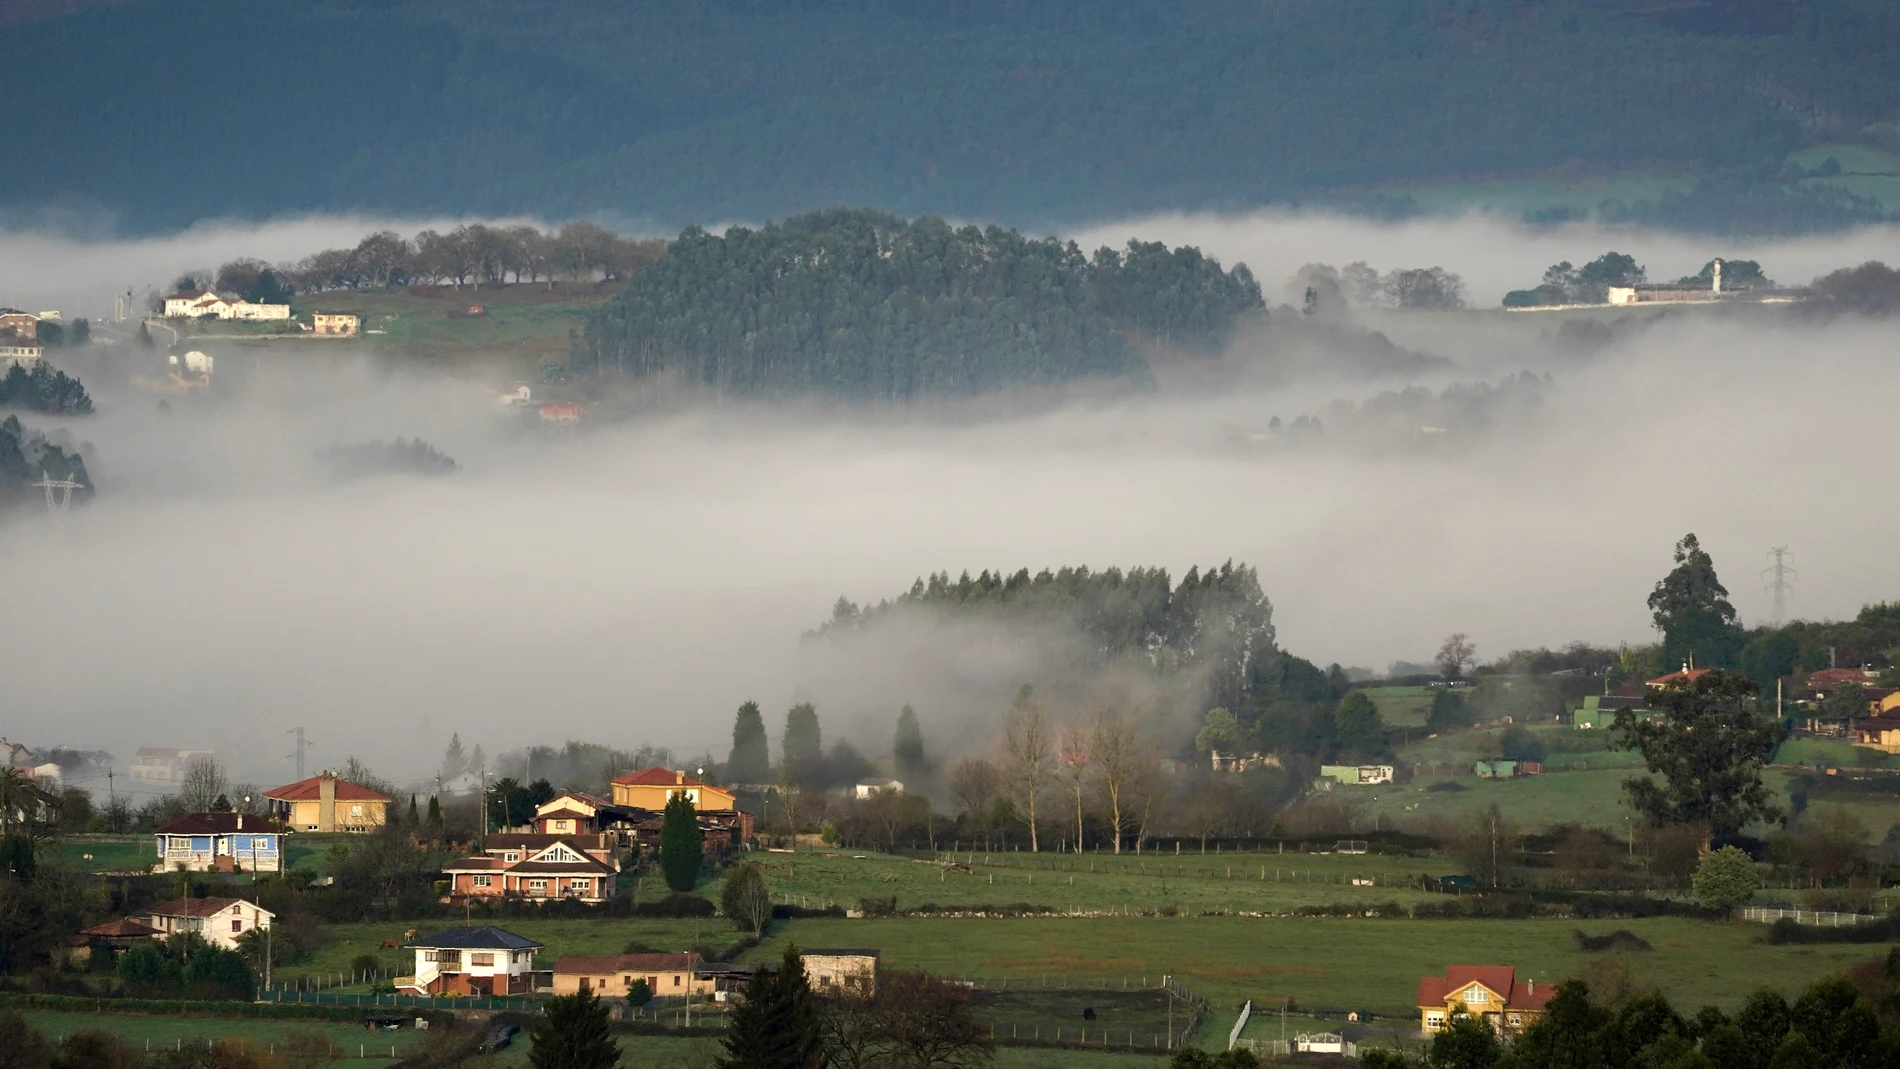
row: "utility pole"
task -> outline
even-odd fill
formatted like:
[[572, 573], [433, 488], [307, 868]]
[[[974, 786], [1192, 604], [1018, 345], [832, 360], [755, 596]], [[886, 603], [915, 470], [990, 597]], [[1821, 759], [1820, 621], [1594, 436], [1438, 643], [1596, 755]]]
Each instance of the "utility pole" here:
[[1764, 589], [1772, 595], [1771, 623], [1776, 627], [1782, 626], [1786, 620], [1787, 597], [1792, 588], [1792, 580], [1798, 576], [1798, 571], [1789, 565], [1793, 557], [1787, 546], [1779, 546], [1767, 551], [1771, 564], [1760, 573], [1769, 580]]
[[305, 763], [305, 754], [309, 744], [302, 725], [288, 730], [286, 734], [295, 735], [295, 750], [293, 755], [295, 760], [297, 779], [301, 781], [304, 777]]

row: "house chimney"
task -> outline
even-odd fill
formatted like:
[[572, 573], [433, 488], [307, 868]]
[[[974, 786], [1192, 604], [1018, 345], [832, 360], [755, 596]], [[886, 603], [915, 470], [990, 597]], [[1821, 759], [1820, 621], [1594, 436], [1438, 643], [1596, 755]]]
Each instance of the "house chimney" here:
[[683, 770], [676, 770], [676, 785], [683, 785], [685, 776]]

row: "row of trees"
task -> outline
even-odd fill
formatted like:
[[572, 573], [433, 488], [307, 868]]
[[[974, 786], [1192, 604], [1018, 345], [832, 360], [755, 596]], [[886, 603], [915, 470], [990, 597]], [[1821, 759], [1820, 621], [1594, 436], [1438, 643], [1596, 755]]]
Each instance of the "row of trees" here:
[[[1509, 291], [1502, 302], [1505, 307], [1531, 307], [1576, 304], [1601, 304], [1607, 301], [1609, 287], [1638, 285], [1648, 281], [1647, 271], [1633, 256], [1612, 250], [1579, 267], [1566, 260], [1547, 268], [1538, 287]], [[1721, 260], [1723, 291], [1772, 286], [1756, 260]], [[1677, 280], [1679, 285], [1712, 287], [1716, 262], [1713, 258], [1697, 273]]]
[[19, 408], [55, 415], [85, 415], [93, 413], [93, 405], [80, 380], [54, 368], [44, 361], [38, 361], [29, 369], [20, 363], [12, 363], [0, 381], [0, 407]]
[[1145, 376], [1140, 346], [1219, 347], [1245, 317], [1265, 314], [1259, 287], [1243, 264], [1229, 271], [1197, 250], [1133, 241], [1122, 251], [1103, 247], [1090, 256], [1072, 242], [1028, 239], [1012, 229], [951, 226], [935, 216], [911, 220], [872, 210], [837, 209], [793, 217], [756, 230], [737, 226], [718, 236], [695, 226], [682, 232], [662, 260], [589, 317], [583, 342], [582, 363], [639, 377], [670, 375], [684, 383], [736, 394], [812, 393], [853, 400], [895, 400], [1055, 383], [1085, 376]]
[[1339, 269], [1323, 263], [1306, 264], [1294, 273], [1292, 288], [1304, 291], [1304, 313], [1311, 315], [1323, 314], [1330, 309], [1342, 309], [1349, 305], [1368, 308], [1435, 309], [1454, 309], [1466, 307], [1467, 289], [1462, 277], [1439, 266], [1395, 269], [1383, 274], [1364, 261], [1354, 261]]
[[271, 265], [254, 258], [238, 258], [213, 269], [187, 271], [173, 283], [180, 290], [208, 288], [253, 300], [284, 304], [295, 294], [341, 289], [383, 289], [399, 285], [421, 283], [456, 285], [551, 282], [562, 279], [580, 283], [623, 280], [660, 259], [666, 248], [665, 241], [622, 236], [591, 222], [577, 221], [549, 231], [526, 225], [508, 227], [468, 224], [443, 232], [424, 230], [409, 239], [389, 230], [372, 233], [350, 248], [325, 249], [295, 262]]

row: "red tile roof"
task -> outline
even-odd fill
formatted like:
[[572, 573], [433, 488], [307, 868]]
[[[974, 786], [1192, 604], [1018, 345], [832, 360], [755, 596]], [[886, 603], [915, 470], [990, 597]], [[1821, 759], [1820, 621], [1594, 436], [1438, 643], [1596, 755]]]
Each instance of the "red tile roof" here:
[[200, 898], [176, 900], [162, 903], [141, 910], [139, 916], [179, 916], [202, 917], [212, 916], [242, 901], [236, 898]]
[[674, 786], [703, 787], [712, 786], [678, 771], [668, 769], [661, 766], [656, 766], [643, 770], [625, 774], [615, 778], [612, 782], [617, 784], [647, 786]]
[[1818, 670], [1809, 674], [1805, 682], [1805, 686], [1817, 688], [1829, 688], [1853, 683], [1866, 684], [1871, 679], [1859, 668], [1831, 668]]
[[553, 971], [558, 974], [601, 975], [619, 973], [687, 972], [691, 969], [695, 956], [688, 953], [642, 953], [610, 956], [568, 956], [558, 959]]
[[[265, 798], [282, 801], [318, 800], [321, 795], [320, 782], [327, 777], [318, 775], [266, 792]], [[339, 801], [392, 801], [389, 797], [368, 788], [337, 778], [335, 782], [335, 799]]]
[[1647, 681], [1648, 687], [1665, 687], [1691, 684], [1709, 671], [1708, 669], [1686, 669], [1655, 678]]
[[110, 938], [143, 937], [152, 937], [164, 934], [157, 929], [131, 918], [126, 918], [86, 929], [80, 934], [84, 935]]
[[1420, 1008], [1444, 1007], [1449, 996], [1475, 982], [1498, 994], [1504, 1001], [1499, 1010], [1541, 1010], [1556, 992], [1556, 985], [1546, 982], [1540, 985], [1534, 980], [1516, 981], [1514, 966], [1449, 966], [1446, 975], [1441, 977], [1428, 976], [1419, 978], [1416, 1005]]

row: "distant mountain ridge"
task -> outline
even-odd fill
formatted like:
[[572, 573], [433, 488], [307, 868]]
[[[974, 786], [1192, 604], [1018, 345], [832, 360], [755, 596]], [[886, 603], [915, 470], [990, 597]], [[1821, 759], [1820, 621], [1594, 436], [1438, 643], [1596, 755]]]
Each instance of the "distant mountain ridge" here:
[[[1384, 183], [1562, 168], [1673, 168], [1722, 178], [1722, 189], [1770, 185], [1790, 149], [1825, 139], [1900, 143], [1900, 6], [1884, 0], [1678, 0], [963, 0], [662, 3], [656, 0], [129, 0], [89, 7], [78, 0], [37, 0], [12, 12], [8, 63], [0, 66], [0, 124], [8, 149], [0, 211], [108, 211], [130, 232], [175, 228], [203, 218], [325, 210], [566, 216], [607, 212], [668, 228], [705, 219], [762, 219], [844, 202], [1042, 226], [1157, 210], [1243, 208]], [[1837, 198], [1802, 218], [1832, 225], [1867, 216], [1867, 206]], [[1731, 215], [1762, 215], [1740, 199]]]

